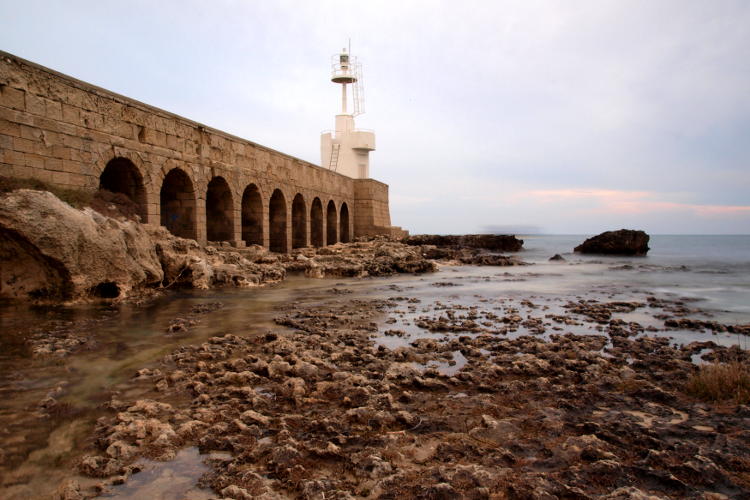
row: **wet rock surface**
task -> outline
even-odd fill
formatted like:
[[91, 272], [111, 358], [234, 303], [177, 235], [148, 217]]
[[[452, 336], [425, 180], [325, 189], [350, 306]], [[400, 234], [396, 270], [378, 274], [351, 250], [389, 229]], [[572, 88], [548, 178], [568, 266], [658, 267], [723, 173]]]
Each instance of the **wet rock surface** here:
[[[154, 396], [128, 402], [112, 399], [110, 415], [98, 421], [94, 452], [80, 461], [79, 470], [86, 475], [104, 478], [104, 486], [127, 479], [138, 457], [169, 461], [183, 447], [196, 445], [201, 452], [227, 452], [200, 481], [225, 498], [745, 498], [750, 492], [749, 407], [740, 405], [711, 406], [691, 399], [682, 391], [687, 378], [698, 369], [690, 358], [711, 348], [708, 357], [748, 360], [746, 352], [709, 341], [676, 346], [667, 337], [649, 336], [644, 326], [615, 316], [641, 311], [673, 317], [666, 308], [679, 309], [679, 305], [647, 296], [641, 300], [600, 302], [592, 300], [564, 303], [560, 314], [548, 313], [551, 306], [543, 301], [478, 298], [474, 306], [411, 298], [395, 284], [382, 299], [341, 298], [341, 288], [331, 289], [331, 300], [313, 304], [282, 306], [276, 318], [278, 329], [241, 336], [229, 333], [195, 346], [184, 346], [165, 357], [157, 373], [145, 373], [144, 383], [154, 385]], [[589, 328], [593, 334], [565, 333], [570, 324]]]
[[401, 273], [416, 273], [433, 272], [437, 270], [437, 266], [420, 253], [419, 250], [387, 238], [375, 238], [351, 243], [341, 243], [319, 248], [307, 248], [279, 257], [287, 271], [303, 271], [306, 276], [315, 278], [336, 277], [363, 277], [386, 276]]
[[415, 235], [406, 237], [401, 241], [407, 244], [416, 246], [429, 245], [441, 247], [462, 247], [487, 250], [497, 252], [516, 252], [521, 250], [523, 246], [523, 241], [512, 235], [477, 234], [473, 235]]
[[616, 231], [608, 231], [587, 239], [581, 244], [575, 247], [574, 251], [586, 254], [621, 255], [630, 256], [645, 256], [649, 250], [648, 244], [649, 240], [649, 236], [644, 231], [636, 230], [621, 229]]

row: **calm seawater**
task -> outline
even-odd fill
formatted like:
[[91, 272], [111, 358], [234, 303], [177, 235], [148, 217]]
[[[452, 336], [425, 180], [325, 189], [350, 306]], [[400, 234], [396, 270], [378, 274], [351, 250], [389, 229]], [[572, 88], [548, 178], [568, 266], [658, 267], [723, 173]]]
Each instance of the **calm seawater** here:
[[[649, 244], [651, 249], [646, 257], [611, 257], [574, 254], [572, 249], [586, 239], [586, 235], [535, 235], [531, 236], [520, 236], [524, 241], [524, 250], [518, 254], [525, 260], [546, 267], [547, 259], [558, 252], [570, 263], [580, 267], [580, 272], [565, 272], [564, 278], [571, 281], [568, 285], [578, 282], [588, 283], [603, 278], [608, 282], [629, 287], [641, 287], [658, 294], [674, 295], [701, 300], [700, 307], [726, 313], [727, 320], [750, 322], [750, 235], [652, 235]], [[554, 282], [546, 283], [555, 289]]]

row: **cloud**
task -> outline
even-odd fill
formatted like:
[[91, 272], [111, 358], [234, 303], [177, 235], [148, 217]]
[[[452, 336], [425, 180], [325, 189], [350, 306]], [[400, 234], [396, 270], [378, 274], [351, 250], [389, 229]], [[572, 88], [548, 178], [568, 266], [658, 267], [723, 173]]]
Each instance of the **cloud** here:
[[632, 0], [458, 2], [446, 0], [355, 2], [339, 0], [258, 2], [136, 1], [131, 9], [119, 9], [115, 17], [108, 2], [78, 0], [62, 3], [28, 0], [24, 2], [0, 2], [0, 18], [13, 20], [0, 31], [0, 47], [68, 74], [318, 164], [320, 131], [331, 127], [339, 105], [339, 89], [330, 82], [330, 57], [351, 39], [353, 52], [363, 62], [367, 114], [357, 118], [357, 125], [376, 131], [378, 148], [371, 156], [372, 177], [390, 184], [392, 221], [416, 232], [465, 232], [492, 225], [534, 225], [555, 232], [593, 232], [617, 224], [650, 226], [653, 232], [750, 232], [746, 201], [750, 186], [750, 57], [750, 2], [731, 0], [708, 2]]
[[750, 215], [750, 206], [738, 205], [712, 205], [676, 202], [665, 199], [668, 195], [654, 192], [638, 191], [625, 191], [605, 189], [549, 189], [547, 190], [531, 190], [515, 193], [514, 199], [528, 198], [538, 203], [556, 206], [573, 203], [585, 207], [585, 211], [601, 214], [628, 214], [645, 215], [660, 212], [672, 212], [687, 213], [704, 218], [719, 217], [730, 215], [737, 216]]

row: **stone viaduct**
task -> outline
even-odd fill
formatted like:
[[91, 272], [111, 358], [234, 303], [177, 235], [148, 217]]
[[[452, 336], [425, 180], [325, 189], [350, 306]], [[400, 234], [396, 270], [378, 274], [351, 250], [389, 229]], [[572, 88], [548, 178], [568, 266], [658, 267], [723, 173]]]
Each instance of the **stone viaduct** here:
[[238, 247], [256, 243], [277, 252], [287, 252], [294, 248], [350, 241], [354, 237], [380, 234], [401, 235], [404, 231], [390, 225], [387, 185], [372, 179], [354, 179], [78, 80], [0, 51], [0, 176], [34, 178], [62, 188], [93, 190], [101, 188], [128, 195], [137, 205], [143, 222], [163, 225], [176, 235], [203, 242], [227, 242]]

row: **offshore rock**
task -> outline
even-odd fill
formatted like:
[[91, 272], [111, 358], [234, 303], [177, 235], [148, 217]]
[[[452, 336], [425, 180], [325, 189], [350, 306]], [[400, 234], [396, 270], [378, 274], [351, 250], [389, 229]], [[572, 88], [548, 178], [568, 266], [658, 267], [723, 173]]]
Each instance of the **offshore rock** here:
[[631, 256], [645, 256], [649, 250], [648, 244], [650, 236], [641, 230], [634, 230], [622, 229], [615, 231], [608, 231], [587, 239], [581, 244], [575, 247], [574, 251], [579, 253], [590, 254], [620, 255]]
[[523, 246], [523, 241], [512, 235], [475, 234], [473, 235], [419, 235], [409, 236], [403, 239], [402, 242], [413, 246], [432, 245], [439, 247], [461, 247], [481, 249], [497, 252], [516, 252], [521, 250]]

